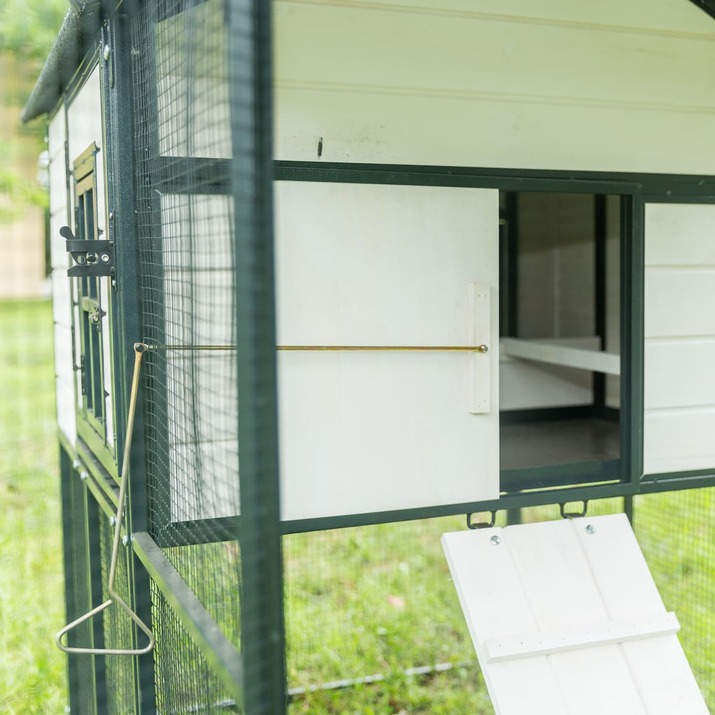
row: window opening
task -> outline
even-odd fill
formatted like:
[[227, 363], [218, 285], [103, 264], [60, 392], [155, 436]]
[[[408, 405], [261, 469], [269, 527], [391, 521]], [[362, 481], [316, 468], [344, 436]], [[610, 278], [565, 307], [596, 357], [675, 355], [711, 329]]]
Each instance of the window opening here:
[[[78, 286], [75, 330], [79, 330], [78, 346], [80, 351], [79, 362], [80, 374], [78, 404], [80, 415], [106, 443], [107, 439], [107, 415], [110, 397], [106, 389], [104, 355], [108, 329], [106, 296], [103, 301], [102, 278], [89, 276], [77, 279]], [[77, 239], [89, 241], [99, 240], [101, 232], [97, 223], [97, 189], [95, 159], [97, 148], [93, 143], [74, 163], [75, 193], [75, 222]]]

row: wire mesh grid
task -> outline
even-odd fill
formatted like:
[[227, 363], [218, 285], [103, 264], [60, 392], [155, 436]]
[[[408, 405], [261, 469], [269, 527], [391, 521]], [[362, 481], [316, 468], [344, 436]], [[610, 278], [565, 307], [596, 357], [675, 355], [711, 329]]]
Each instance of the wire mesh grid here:
[[[176, 570], [235, 647], [240, 649], [240, 554], [235, 525], [239, 509], [238, 447], [233, 205], [230, 182], [231, 141], [229, 115], [226, 10], [221, 0], [169, 0], [143, 4], [132, 20], [133, 60], [132, 64], [137, 183], [138, 258], [141, 335], [136, 337], [150, 347], [144, 358], [143, 388], [146, 468], [150, 532]], [[238, 712], [156, 585], [151, 586], [156, 637], [156, 695], [158, 712]]]
[[699, 686], [711, 711], [715, 711], [715, 615], [712, 607], [715, 601], [715, 527], [715, 488], [701, 489], [642, 496], [636, 498], [635, 519], [635, 532], [667, 609], [675, 612], [681, 625], [679, 638]]
[[157, 643], [155, 651], [156, 700], [157, 712], [167, 715], [177, 715], [187, 713], [227, 714], [241, 712], [239, 705], [230, 696], [212, 670], [204, 657], [184, 630], [175, 613], [159, 589], [152, 585], [152, 598], [154, 621], [156, 625]]
[[[108, 715], [129, 715], [135, 712], [136, 697], [135, 692], [136, 684], [135, 680], [136, 656], [104, 656], [104, 662], [107, 698], [106, 707]], [[133, 647], [136, 640], [136, 630], [128, 616], [115, 606], [103, 611], [104, 648], [126, 648]], [[102, 582], [102, 601], [110, 598], [107, 588], [109, 568], [111, 558], [113, 535], [113, 529], [105, 515], [99, 514], [99, 526]], [[116, 590], [128, 603], [132, 603], [127, 558], [126, 546], [118, 556], [115, 586]]]
[[[92, 571], [92, 566], [89, 560], [89, 546], [87, 540], [89, 529], [86, 507], [87, 496], [86, 491], [76, 472], [71, 471], [65, 485], [68, 497], [65, 502], [63, 519], [74, 526], [70, 533], [65, 532], [65, 546], [66, 572], [71, 580], [71, 584], [67, 584], [67, 619], [72, 620], [89, 611], [93, 606], [89, 582]], [[71, 656], [69, 667], [70, 684], [75, 690], [81, 712], [91, 713], [95, 712], [96, 705], [94, 664], [90, 658]], [[80, 647], [93, 642], [93, 622], [89, 621], [82, 624], [68, 634], [68, 645]]]

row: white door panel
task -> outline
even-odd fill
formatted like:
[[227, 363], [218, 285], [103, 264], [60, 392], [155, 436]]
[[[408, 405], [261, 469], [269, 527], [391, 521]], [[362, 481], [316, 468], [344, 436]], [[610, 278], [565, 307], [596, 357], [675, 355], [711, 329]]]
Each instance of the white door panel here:
[[[498, 192], [459, 188], [280, 182], [276, 184], [276, 245], [278, 345], [301, 349], [279, 351], [279, 392], [283, 516], [284, 520], [412, 508], [498, 497], [498, 328], [497, 309]], [[486, 343], [489, 353], [429, 350], [395, 350], [391, 348], [464, 347]], [[316, 350], [320, 348], [362, 347], [368, 350]]]

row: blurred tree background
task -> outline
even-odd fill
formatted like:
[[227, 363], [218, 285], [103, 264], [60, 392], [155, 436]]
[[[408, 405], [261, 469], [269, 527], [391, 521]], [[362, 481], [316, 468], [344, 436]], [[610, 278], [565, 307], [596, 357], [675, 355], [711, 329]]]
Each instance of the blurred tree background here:
[[19, 122], [19, 112], [26, 101], [68, 9], [68, 0], [0, 0], [0, 104], [2, 108], [0, 134], [0, 222], [7, 222], [18, 218], [28, 205], [45, 206], [45, 191], [38, 190], [36, 176], [28, 174], [28, 166], [32, 164], [31, 172], [37, 173], [37, 157], [44, 147], [45, 121], [37, 121], [26, 127]]
[[52, 342], [52, 308], [48, 297], [46, 233], [47, 192], [42, 184], [41, 155], [45, 148], [46, 121], [38, 120], [24, 127], [19, 120], [20, 111], [29, 96], [69, 6], [68, 0], [0, 0], [0, 336], [0, 564], [0, 712], [4, 715], [28, 715], [64, 712], [67, 703], [65, 657], [54, 645], [54, 633], [65, 624], [57, 441], [54, 405], [54, 372]]

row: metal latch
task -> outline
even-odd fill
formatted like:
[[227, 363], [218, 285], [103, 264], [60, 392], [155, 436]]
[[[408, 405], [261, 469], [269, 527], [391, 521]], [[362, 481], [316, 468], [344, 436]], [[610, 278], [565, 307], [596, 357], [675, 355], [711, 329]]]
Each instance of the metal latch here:
[[107, 240], [92, 240], [76, 239], [69, 226], [64, 226], [59, 229], [60, 235], [66, 239], [66, 249], [71, 255], [75, 265], [68, 269], [68, 277], [106, 277], [113, 276], [115, 271], [114, 262], [114, 242]]

